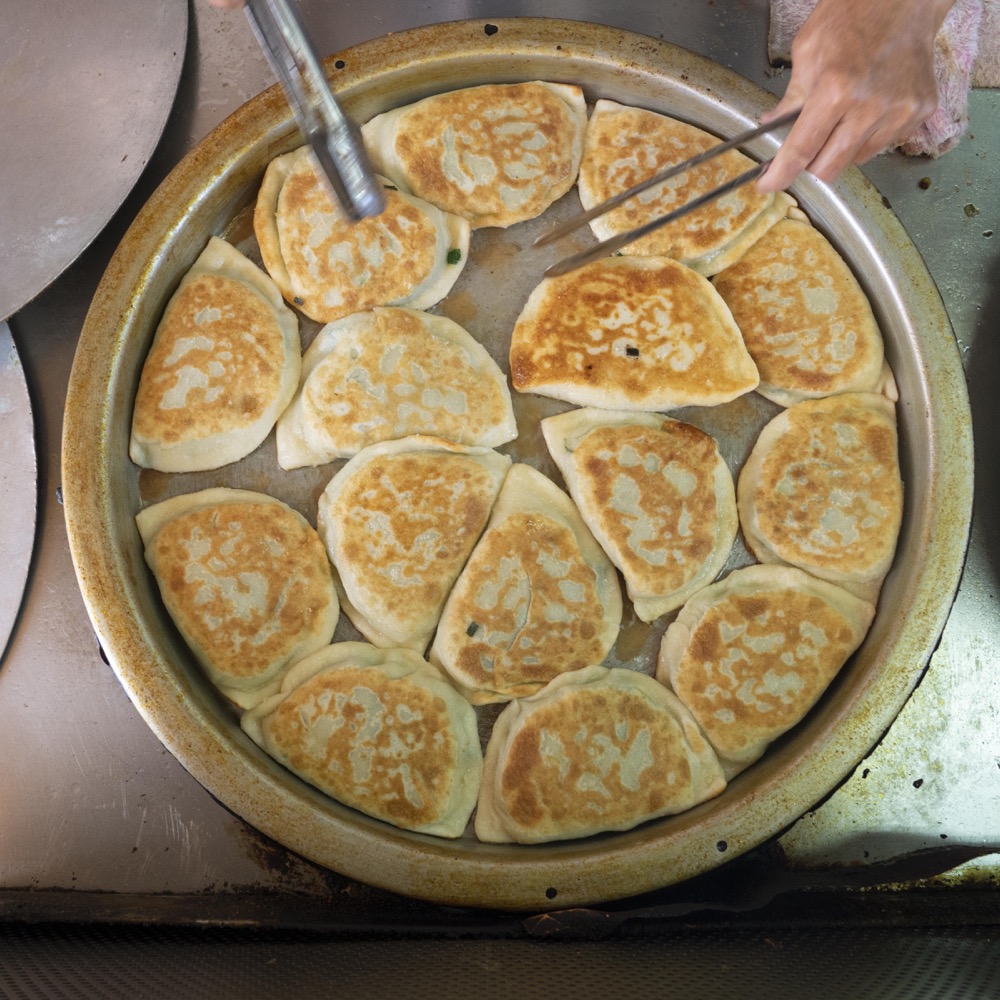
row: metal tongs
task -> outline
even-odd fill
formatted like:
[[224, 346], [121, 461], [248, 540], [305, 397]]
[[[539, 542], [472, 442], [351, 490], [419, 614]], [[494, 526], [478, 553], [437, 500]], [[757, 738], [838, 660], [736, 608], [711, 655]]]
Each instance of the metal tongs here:
[[[712, 147], [651, 177], [541, 234], [534, 242], [535, 247], [547, 245], [596, 218], [610, 211], [630, 198], [764, 134], [791, 123], [798, 117], [800, 110], [793, 110], [765, 125], [761, 125]], [[677, 209], [633, 229], [614, 236], [552, 265], [544, 271], [546, 278], [565, 274], [595, 260], [608, 256], [653, 231], [674, 221], [731, 191], [754, 180], [765, 172], [770, 163], [770, 159], [761, 162], [716, 188], [693, 199]]]
[[346, 215], [353, 221], [380, 214], [384, 208], [384, 192], [371, 167], [357, 128], [344, 114], [332, 94], [313, 46], [298, 15], [286, 0], [246, 0], [245, 13], [254, 33], [285, 93], [300, 128]]

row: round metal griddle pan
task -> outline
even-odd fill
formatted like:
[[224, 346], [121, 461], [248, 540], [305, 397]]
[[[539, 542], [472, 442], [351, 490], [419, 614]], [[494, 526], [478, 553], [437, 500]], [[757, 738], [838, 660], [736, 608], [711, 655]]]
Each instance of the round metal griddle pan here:
[[[127, 449], [132, 404], [141, 366], [163, 306], [211, 233], [248, 240], [247, 213], [268, 160], [300, 143], [281, 93], [274, 87], [239, 109], [189, 154], [163, 183], [133, 224], [107, 269], [86, 321], [73, 367], [66, 408], [62, 482], [71, 546], [84, 600], [112, 665], [143, 717], [180, 762], [222, 803], [281, 844], [349, 877], [400, 893], [453, 905], [536, 910], [622, 898], [702, 873], [774, 836], [835, 788], [881, 737], [916, 684], [944, 625], [960, 577], [971, 510], [972, 450], [969, 408], [955, 341], [939, 296], [918, 254], [894, 215], [859, 171], [852, 170], [832, 189], [805, 177], [792, 189], [814, 222], [844, 254], [872, 298], [900, 390], [899, 420], [906, 507], [897, 560], [883, 591], [879, 613], [864, 644], [810, 716], [713, 801], [675, 817], [649, 823], [630, 832], [544, 846], [486, 845], [469, 836], [452, 842], [400, 831], [337, 804], [272, 762], [241, 733], [236, 716], [213, 691], [172, 627], [144, 562], [133, 514], [168, 486], [129, 463]], [[537, 79], [579, 82], [587, 92], [681, 117], [723, 136], [749, 128], [773, 97], [704, 58], [647, 37], [592, 24], [542, 19], [510, 19], [487, 33], [483, 22], [458, 22], [415, 29], [359, 45], [326, 62], [338, 96], [357, 121], [435, 92], [482, 83]], [[470, 264], [499, 284], [531, 241], [512, 230], [474, 233]], [[529, 398], [519, 410], [523, 448], [536, 441]], [[250, 463], [239, 485], [269, 491], [269, 479]], [[314, 500], [330, 475], [298, 484]], [[775, 140], [762, 139], [748, 151], [762, 157], [774, 151]], [[475, 333], [476, 308], [468, 291], [469, 328]], [[523, 299], [504, 290], [514, 317]], [[195, 487], [180, 476], [171, 492]], [[525, 257], [538, 280], [542, 264]]]

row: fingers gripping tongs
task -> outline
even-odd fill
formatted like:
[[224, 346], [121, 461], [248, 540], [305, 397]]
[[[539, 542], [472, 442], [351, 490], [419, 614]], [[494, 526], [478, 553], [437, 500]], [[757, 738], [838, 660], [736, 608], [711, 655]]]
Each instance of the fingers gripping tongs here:
[[384, 192], [371, 167], [357, 128], [344, 114], [332, 94], [313, 46], [300, 20], [288, 0], [247, 0], [245, 7], [246, 16], [276, 76], [281, 83], [300, 129], [308, 142], [337, 199], [350, 219], [355, 220], [381, 213], [384, 207]]
[[[610, 211], [627, 200], [678, 175], [766, 133], [793, 122], [799, 116], [799, 109], [779, 117], [768, 124], [759, 126], [714, 146], [649, 178], [541, 234], [534, 242], [535, 247], [546, 245], [566, 235], [577, 228]], [[626, 232], [618, 234], [583, 251], [551, 265], [545, 272], [547, 278], [565, 274], [590, 262], [615, 253], [636, 240], [661, 227], [670, 223], [762, 175], [772, 161], [766, 160], [717, 187], [691, 200], [677, 209]]]

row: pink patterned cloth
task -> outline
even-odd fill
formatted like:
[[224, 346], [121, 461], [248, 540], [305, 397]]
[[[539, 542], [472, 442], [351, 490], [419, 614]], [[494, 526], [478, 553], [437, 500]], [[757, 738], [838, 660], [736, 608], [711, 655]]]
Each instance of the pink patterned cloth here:
[[982, 0], [982, 16], [979, 33], [979, 51], [973, 67], [972, 86], [978, 88], [1000, 88], [1000, 0]]
[[[905, 154], [938, 156], [955, 146], [964, 134], [968, 123], [968, 93], [971, 86], [1000, 86], [1000, 0], [956, 0], [936, 38], [935, 71], [938, 85], [939, 105], [932, 117], [898, 146]], [[772, 0], [768, 45], [770, 62], [777, 64], [790, 62], [792, 41], [815, 6], [818, 0]]]

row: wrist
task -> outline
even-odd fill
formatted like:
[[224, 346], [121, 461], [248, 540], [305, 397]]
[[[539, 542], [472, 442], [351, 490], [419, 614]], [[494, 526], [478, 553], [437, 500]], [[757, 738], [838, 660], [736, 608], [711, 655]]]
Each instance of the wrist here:
[[936, 34], [942, 25], [948, 13], [958, 0], [881, 0], [881, 2], [896, 4], [908, 18], [912, 18], [917, 24], [922, 22], [931, 28], [932, 34]]

